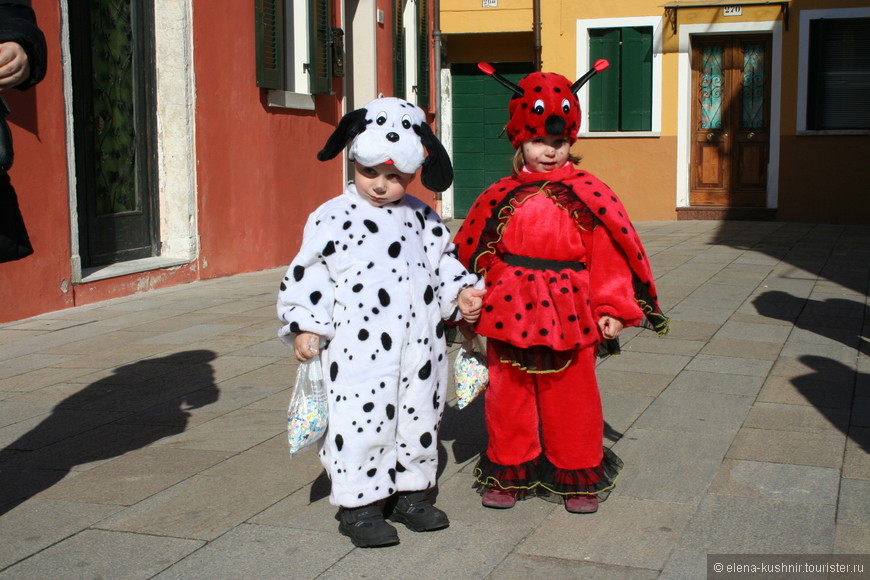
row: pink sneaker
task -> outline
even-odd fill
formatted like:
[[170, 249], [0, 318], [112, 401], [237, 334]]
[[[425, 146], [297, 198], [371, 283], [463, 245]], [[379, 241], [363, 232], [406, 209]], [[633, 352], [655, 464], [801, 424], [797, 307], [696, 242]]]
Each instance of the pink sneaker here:
[[516, 503], [517, 490], [507, 490], [495, 487], [490, 487], [482, 494], [482, 505], [486, 507], [498, 509], [505, 509], [512, 508]]
[[565, 501], [565, 508], [568, 512], [580, 514], [593, 513], [598, 510], [599, 500], [597, 496], [598, 495], [576, 494], [566, 496]]

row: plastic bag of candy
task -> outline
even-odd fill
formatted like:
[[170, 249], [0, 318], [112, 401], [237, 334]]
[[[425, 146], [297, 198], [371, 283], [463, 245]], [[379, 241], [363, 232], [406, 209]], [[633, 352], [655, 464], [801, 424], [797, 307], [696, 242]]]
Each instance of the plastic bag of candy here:
[[327, 403], [321, 364], [319, 355], [298, 366], [295, 386], [288, 409], [288, 437], [290, 454], [293, 455], [309, 447], [321, 438], [326, 431], [328, 418]]
[[487, 387], [489, 379], [486, 357], [486, 348], [481, 336], [476, 335], [472, 338], [463, 341], [454, 361], [454, 373], [456, 384], [457, 406], [461, 409], [469, 404]]

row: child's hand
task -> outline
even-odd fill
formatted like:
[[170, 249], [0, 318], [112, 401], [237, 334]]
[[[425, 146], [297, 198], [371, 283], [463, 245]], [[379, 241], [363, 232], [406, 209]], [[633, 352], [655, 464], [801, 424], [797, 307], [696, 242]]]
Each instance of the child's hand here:
[[476, 289], [472, 287], [467, 287], [460, 291], [458, 298], [458, 305], [464, 320], [470, 324], [474, 324], [479, 318], [482, 307], [482, 297], [487, 292], [483, 289]]
[[296, 357], [300, 362], [304, 362], [319, 354], [319, 343], [320, 339], [318, 335], [310, 332], [300, 332], [296, 337], [294, 341], [294, 353]]
[[623, 321], [608, 315], [603, 315], [598, 322], [599, 329], [603, 338], [608, 340], [617, 338], [620, 334], [624, 327]]

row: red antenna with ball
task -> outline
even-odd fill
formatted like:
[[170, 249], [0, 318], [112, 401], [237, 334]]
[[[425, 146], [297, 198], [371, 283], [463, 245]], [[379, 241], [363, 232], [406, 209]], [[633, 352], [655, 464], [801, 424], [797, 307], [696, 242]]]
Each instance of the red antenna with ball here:
[[488, 63], [482, 62], [477, 65], [482, 72], [488, 75], [519, 96], [523, 96], [524, 92], [520, 87], [503, 77], [495, 71], [494, 67]]
[[596, 74], [604, 70], [609, 67], [609, 62], [604, 59], [599, 59], [594, 63], [593, 68], [586, 73], [572, 85], [571, 90], [575, 95], [583, 85]]

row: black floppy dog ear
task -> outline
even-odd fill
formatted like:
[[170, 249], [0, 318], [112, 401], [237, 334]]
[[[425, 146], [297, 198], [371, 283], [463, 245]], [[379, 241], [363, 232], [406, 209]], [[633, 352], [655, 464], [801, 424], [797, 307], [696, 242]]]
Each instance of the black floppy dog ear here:
[[317, 155], [318, 160], [323, 161], [329, 160], [335, 157], [358, 135], [366, 129], [367, 123], [366, 118], [367, 110], [363, 108], [352, 111], [346, 114], [340, 121], [334, 132], [331, 134], [322, 150]]
[[420, 137], [422, 145], [426, 148], [428, 154], [423, 163], [421, 174], [421, 181], [425, 187], [436, 192], [442, 192], [450, 186], [453, 180], [453, 169], [451, 161], [447, 152], [428, 124], [424, 122], [419, 126], [414, 125], [414, 130]]

